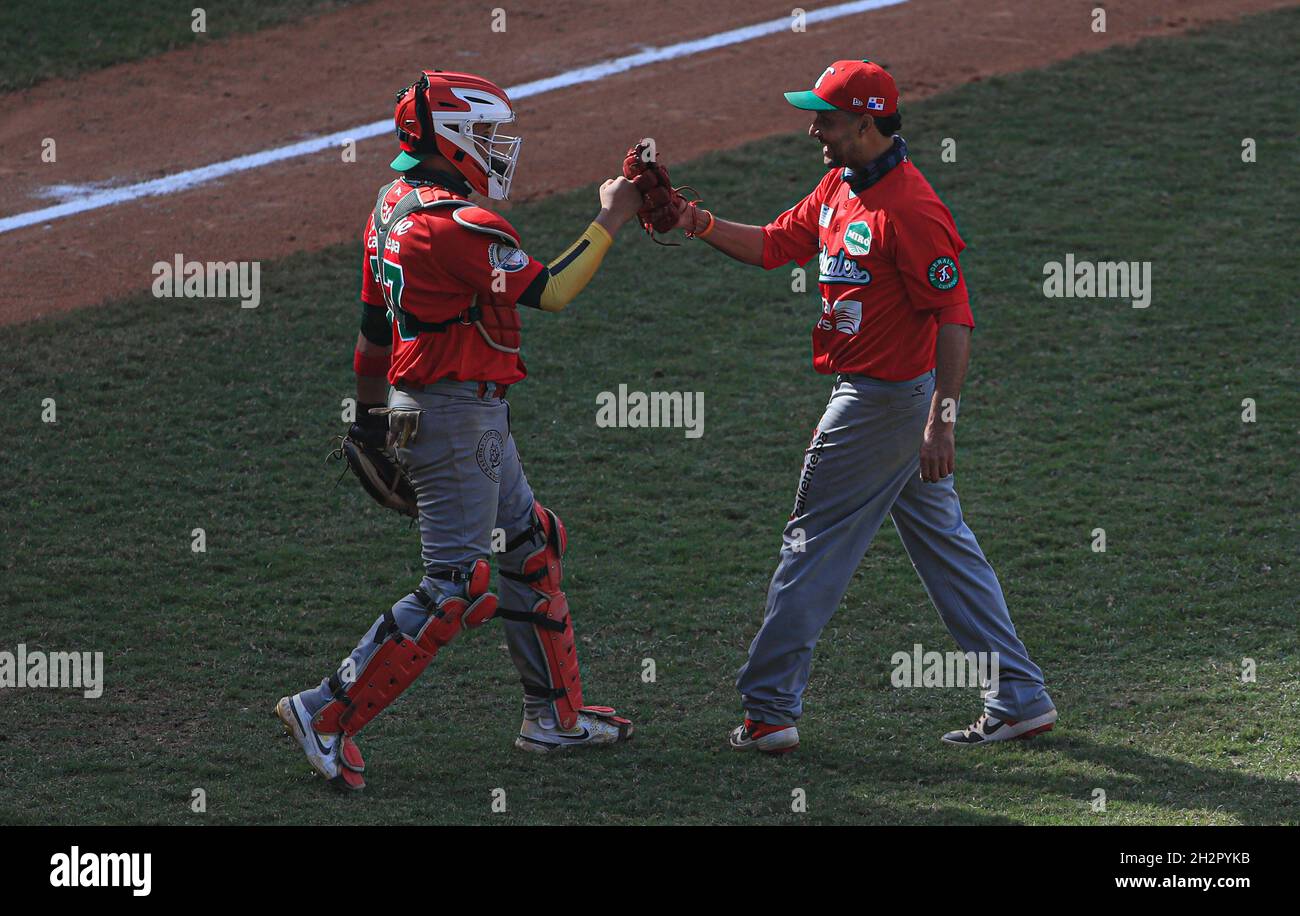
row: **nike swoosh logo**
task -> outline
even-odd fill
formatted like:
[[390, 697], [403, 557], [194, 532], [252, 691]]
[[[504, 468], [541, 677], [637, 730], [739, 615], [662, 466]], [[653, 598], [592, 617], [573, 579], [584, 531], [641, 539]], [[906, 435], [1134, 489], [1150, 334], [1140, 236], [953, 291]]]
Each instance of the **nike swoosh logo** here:
[[587, 740], [590, 736], [590, 733], [584, 726], [581, 735], [567, 735], [561, 736], [567, 741], [579, 742]]
[[293, 700], [290, 700], [290, 708], [299, 727], [303, 732], [312, 736], [318, 749], [323, 756], [328, 755], [329, 751], [322, 742], [320, 737], [310, 725], [310, 723], [304, 726], [302, 719], [299, 715], [297, 705]]

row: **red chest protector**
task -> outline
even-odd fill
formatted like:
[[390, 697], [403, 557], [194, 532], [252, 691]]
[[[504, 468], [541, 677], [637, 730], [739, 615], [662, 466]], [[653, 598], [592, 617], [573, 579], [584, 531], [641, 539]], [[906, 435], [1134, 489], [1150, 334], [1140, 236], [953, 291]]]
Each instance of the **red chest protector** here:
[[[377, 252], [381, 255], [372, 262], [376, 280], [383, 289], [383, 252], [387, 251], [388, 238], [393, 228], [403, 219], [418, 210], [445, 209], [456, 223], [467, 229], [484, 234], [517, 248], [521, 242], [516, 236], [497, 226], [479, 224], [461, 215], [464, 209], [479, 210], [474, 203], [439, 186], [415, 186], [391, 206], [386, 203], [387, 194], [398, 182], [381, 187], [373, 214], [373, 225], [377, 238]], [[393, 305], [389, 309], [390, 320], [397, 321], [399, 331], [404, 339], [413, 339], [417, 333], [444, 333], [455, 324], [474, 325], [486, 344], [497, 351], [513, 354], [519, 353], [521, 345], [521, 321], [516, 307], [480, 302], [477, 294], [469, 307], [451, 318], [437, 322], [428, 322], [398, 308], [395, 315]]]

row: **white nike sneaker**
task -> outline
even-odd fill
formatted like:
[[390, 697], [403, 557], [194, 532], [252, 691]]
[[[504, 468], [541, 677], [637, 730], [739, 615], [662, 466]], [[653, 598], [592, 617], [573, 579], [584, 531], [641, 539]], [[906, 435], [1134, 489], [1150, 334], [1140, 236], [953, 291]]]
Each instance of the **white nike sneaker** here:
[[313, 769], [332, 784], [340, 788], [359, 791], [365, 785], [360, 773], [364, 767], [358, 750], [350, 754], [351, 760], [344, 762], [343, 745], [345, 740], [337, 735], [321, 735], [311, 727], [311, 720], [298, 696], [280, 698], [275, 708], [275, 714], [282, 724], [287, 734], [300, 745]]
[[971, 746], [1016, 739], [1027, 739], [1051, 730], [1059, 715], [1054, 708], [1043, 714], [1029, 719], [1015, 721], [1003, 720], [984, 712], [976, 722], [964, 729], [950, 732], [941, 738], [946, 743], [964, 746]]
[[629, 719], [616, 715], [614, 708], [586, 706], [580, 709], [575, 727], [567, 731], [560, 729], [548, 710], [544, 712], [526, 711], [519, 735], [515, 740], [515, 748], [534, 753], [546, 753], [576, 747], [612, 744], [629, 740], [635, 731]]

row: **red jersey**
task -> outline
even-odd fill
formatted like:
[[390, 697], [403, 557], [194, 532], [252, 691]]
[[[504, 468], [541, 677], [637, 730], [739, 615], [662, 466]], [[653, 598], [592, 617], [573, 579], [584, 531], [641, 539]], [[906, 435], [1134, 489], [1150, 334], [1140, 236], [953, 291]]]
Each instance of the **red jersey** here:
[[[377, 257], [378, 238], [373, 213], [367, 218], [361, 298], [366, 304], [387, 309], [392, 323], [392, 355], [388, 374], [390, 385], [402, 380], [426, 385], [439, 379], [481, 381], [511, 385], [527, 377], [524, 364], [518, 353], [500, 349], [500, 342], [518, 344], [519, 320], [514, 308], [520, 295], [546, 266], [519, 249], [519, 235], [504, 218], [476, 206], [454, 205], [466, 199], [438, 187], [429, 196], [450, 202], [445, 206], [416, 210], [392, 227], [382, 261]], [[476, 303], [484, 309], [484, 319], [480, 322], [455, 322], [439, 333], [418, 333], [412, 326], [415, 322], [437, 323], [456, 318]], [[392, 207], [413, 187], [399, 179], [384, 197], [384, 207]], [[511, 340], [499, 341], [495, 348], [485, 337], [499, 338], [502, 333]]]
[[860, 193], [854, 194], [839, 168], [830, 170], [810, 195], [764, 227], [763, 267], [770, 270], [793, 260], [801, 265], [818, 255], [822, 313], [813, 331], [813, 365], [820, 374], [860, 374], [891, 381], [909, 380], [934, 368], [937, 328], [946, 323], [975, 327], [957, 255], [965, 248], [949, 212], [917, 168], [905, 159]]

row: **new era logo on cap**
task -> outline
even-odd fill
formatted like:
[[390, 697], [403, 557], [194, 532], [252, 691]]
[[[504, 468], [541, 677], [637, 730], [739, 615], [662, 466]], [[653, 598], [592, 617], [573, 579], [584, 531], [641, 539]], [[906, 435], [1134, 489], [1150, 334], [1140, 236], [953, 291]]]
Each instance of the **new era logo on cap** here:
[[807, 110], [828, 110], [861, 111], [866, 98], [866, 109], [882, 117], [895, 114], [898, 104], [898, 92], [893, 78], [882, 67], [867, 60], [844, 60], [835, 62], [824, 70], [811, 91], [786, 92], [785, 97], [793, 106]]

